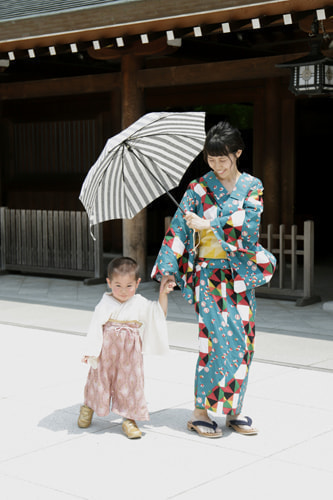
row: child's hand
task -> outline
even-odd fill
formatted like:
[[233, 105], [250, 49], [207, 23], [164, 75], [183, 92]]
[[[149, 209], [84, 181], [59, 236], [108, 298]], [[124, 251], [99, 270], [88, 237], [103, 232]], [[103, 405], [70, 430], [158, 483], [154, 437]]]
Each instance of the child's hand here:
[[176, 286], [176, 285], [175, 281], [171, 280], [169, 280], [166, 284], [165, 289], [165, 293], [169, 294], [169, 293], [173, 291], [173, 290]]
[[171, 275], [172, 276], [162, 276], [161, 282], [160, 285], [159, 298], [159, 302], [164, 312], [165, 316], [167, 315], [168, 297], [168, 295], [173, 289], [176, 286], [175, 277]]
[[96, 357], [94, 356], [89, 356], [85, 355], [81, 360], [81, 362], [85, 364], [89, 364], [93, 369], [96, 369], [98, 365], [98, 361]]
[[174, 276], [163, 276], [161, 282], [160, 289], [160, 293], [170, 294], [169, 293], [173, 290], [176, 285], [175, 279]]

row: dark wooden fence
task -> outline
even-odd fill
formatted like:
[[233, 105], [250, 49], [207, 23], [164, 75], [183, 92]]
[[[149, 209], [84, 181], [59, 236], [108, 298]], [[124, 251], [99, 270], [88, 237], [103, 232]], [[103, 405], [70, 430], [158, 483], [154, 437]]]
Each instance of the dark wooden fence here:
[[95, 242], [91, 236], [86, 212], [81, 212], [38, 210], [10, 209], [2, 207], [0, 211], [1, 245], [1, 254], [0, 271], [16, 271], [87, 278], [87, 282], [101, 279], [103, 274], [103, 245], [101, 225], [96, 227]]
[[[91, 236], [88, 218], [86, 212], [10, 209], [4, 207], [0, 209], [0, 231], [1, 238], [0, 271], [15, 271], [86, 278], [85, 283], [94, 283], [104, 279], [102, 225], [96, 226], [95, 242]], [[276, 273], [270, 283], [256, 290], [256, 295], [260, 297], [277, 298], [296, 301], [296, 305], [304, 306], [321, 300], [314, 292], [314, 221], [305, 221], [303, 234], [297, 234], [297, 226], [292, 226], [289, 235], [284, 225], [280, 225], [278, 233], [274, 233], [272, 225], [267, 225], [267, 231], [260, 234], [261, 243], [276, 256], [278, 260]], [[165, 223], [167, 228], [171, 218], [166, 218]]]

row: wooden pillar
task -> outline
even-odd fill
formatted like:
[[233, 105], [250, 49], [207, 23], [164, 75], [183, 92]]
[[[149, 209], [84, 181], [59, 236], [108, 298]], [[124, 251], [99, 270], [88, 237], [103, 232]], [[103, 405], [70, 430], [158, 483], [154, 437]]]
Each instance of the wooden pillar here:
[[265, 123], [263, 117], [265, 116], [264, 89], [261, 88], [257, 90], [257, 94], [254, 101], [253, 133], [253, 175], [257, 177], [262, 180], [264, 180], [264, 172], [265, 150]]
[[[112, 89], [109, 94], [109, 107], [105, 109], [102, 115], [103, 124], [103, 131], [102, 135], [105, 140], [117, 134], [121, 129], [121, 88], [119, 83], [119, 88]], [[123, 250], [122, 237], [123, 232], [122, 229], [122, 219], [114, 219], [109, 221], [105, 221], [103, 224], [103, 239], [105, 248], [108, 248], [111, 253], [117, 254], [121, 254]]]
[[[0, 159], [0, 207], [4, 205], [3, 193], [4, 187], [4, 183], [3, 179], [4, 173], [4, 168], [2, 156], [1, 154]], [[2, 102], [0, 99], [0, 137], [2, 138], [4, 134], [3, 131], [4, 125], [3, 127], [2, 110]], [[2, 152], [3, 150], [3, 144], [1, 138], [0, 140], [0, 145]]]
[[281, 223], [290, 226], [294, 224], [295, 200], [295, 97], [287, 90], [288, 94], [282, 98], [281, 105], [281, 208]]
[[[10, 194], [9, 183], [10, 172], [14, 172], [13, 165], [14, 160], [13, 129], [13, 123], [8, 119], [4, 119], [1, 112], [0, 127], [0, 145], [1, 149], [0, 172], [0, 206], [7, 206], [10, 198]], [[1, 107], [2, 109], [2, 102]]]
[[[122, 128], [124, 129], [130, 125], [144, 114], [144, 109], [143, 90], [137, 87], [137, 72], [141, 67], [142, 63], [140, 58], [131, 54], [127, 54], [122, 57]], [[147, 227], [147, 220], [146, 209], [144, 209], [131, 220], [123, 220], [123, 255], [128, 256], [136, 260], [139, 264], [142, 278], [146, 280], [147, 268], [146, 258], [147, 248], [147, 237], [146, 233]]]
[[263, 180], [264, 182], [265, 196], [264, 224], [273, 224], [275, 228], [280, 224], [280, 209], [281, 205], [280, 194], [280, 183], [281, 161], [280, 148], [281, 150], [280, 131], [280, 113], [281, 101], [279, 93], [280, 87], [279, 80], [274, 78], [266, 80], [265, 95], [265, 114], [264, 118], [265, 124], [265, 140], [264, 163]]

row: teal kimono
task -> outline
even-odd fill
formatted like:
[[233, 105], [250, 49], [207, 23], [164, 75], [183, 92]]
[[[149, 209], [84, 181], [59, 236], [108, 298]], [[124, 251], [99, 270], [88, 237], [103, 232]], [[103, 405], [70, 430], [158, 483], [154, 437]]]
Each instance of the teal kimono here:
[[152, 272], [152, 277], [160, 281], [162, 275], [173, 275], [185, 298], [194, 305], [198, 317], [199, 331], [199, 355], [196, 369], [195, 386], [195, 406], [223, 414], [240, 415], [247, 383], [249, 370], [254, 351], [256, 305], [254, 291], [255, 287], [265, 284], [272, 278], [276, 262], [275, 257], [258, 244], [260, 220], [263, 209], [263, 187], [261, 181], [247, 174], [241, 174], [232, 193], [228, 193], [212, 171], [190, 184], [180, 204], [184, 212], [191, 211], [211, 221], [211, 227], [217, 240], [224, 252], [224, 258], [198, 258], [194, 247], [195, 233], [186, 225], [182, 211], [178, 209], [165, 236]]

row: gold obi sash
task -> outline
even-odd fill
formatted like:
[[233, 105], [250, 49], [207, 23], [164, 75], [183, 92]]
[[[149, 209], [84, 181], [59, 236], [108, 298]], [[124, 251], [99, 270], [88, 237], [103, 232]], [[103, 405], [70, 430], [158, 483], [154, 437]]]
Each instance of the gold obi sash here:
[[198, 258], [217, 259], [223, 259], [227, 258], [227, 254], [225, 250], [221, 246], [218, 241], [212, 229], [211, 228], [200, 231], [200, 242], [198, 250]]

